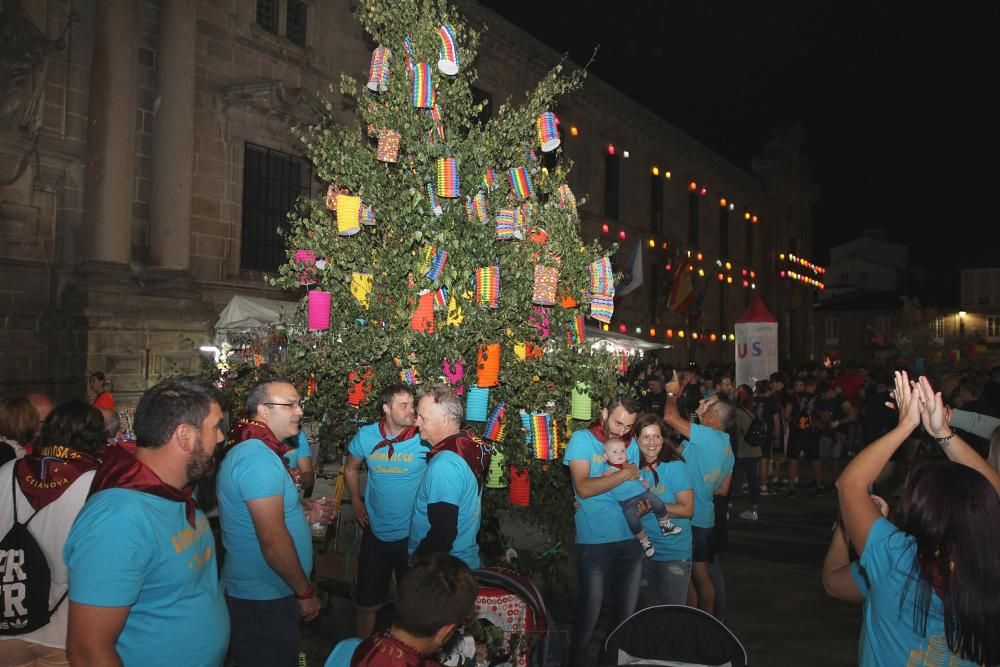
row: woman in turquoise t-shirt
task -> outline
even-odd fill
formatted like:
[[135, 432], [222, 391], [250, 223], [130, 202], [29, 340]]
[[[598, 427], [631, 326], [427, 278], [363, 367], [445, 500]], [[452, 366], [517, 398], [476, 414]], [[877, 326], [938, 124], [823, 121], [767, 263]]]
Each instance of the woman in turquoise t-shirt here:
[[647, 413], [640, 416], [634, 427], [640, 451], [640, 474], [650, 488], [664, 503], [671, 521], [683, 530], [674, 535], [663, 536], [658, 528], [657, 519], [652, 513], [644, 513], [642, 521], [646, 531], [653, 543], [655, 555], [643, 563], [643, 578], [642, 597], [649, 605], [670, 604], [684, 605], [686, 601], [691, 572], [692, 539], [690, 521], [694, 506], [694, 493], [684, 460], [677, 447], [666, 438], [667, 426], [657, 415]]
[[[899, 425], [858, 453], [836, 482], [842, 519], [847, 535], [860, 557], [869, 586], [860, 593], [866, 598], [859, 659], [861, 666], [1000, 664], [1000, 634], [994, 629], [1000, 614], [1000, 569], [996, 565], [1000, 544], [996, 529], [1000, 524], [1000, 475], [949, 427], [950, 412], [924, 376], [912, 383], [905, 372], [895, 372], [895, 402], [898, 407]], [[924, 464], [910, 474], [903, 497], [904, 514], [898, 528], [883, 517], [871, 499], [869, 489], [897, 449], [921, 423], [928, 434], [939, 444], [950, 461]]]

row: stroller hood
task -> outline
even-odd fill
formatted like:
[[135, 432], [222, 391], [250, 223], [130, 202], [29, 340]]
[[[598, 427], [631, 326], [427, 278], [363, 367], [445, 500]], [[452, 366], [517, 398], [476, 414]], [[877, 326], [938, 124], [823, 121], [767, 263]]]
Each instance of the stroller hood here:
[[698, 609], [679, 605], [659, 605], [640, 610], [624, 621], [610, 633], [603, 647], [601, 665], [642, 664], [689, 665], [725, 665], [735, 667], [745, 667], [748, 663], [748, 656], [744, 647], [728, 628], [712, 616]]

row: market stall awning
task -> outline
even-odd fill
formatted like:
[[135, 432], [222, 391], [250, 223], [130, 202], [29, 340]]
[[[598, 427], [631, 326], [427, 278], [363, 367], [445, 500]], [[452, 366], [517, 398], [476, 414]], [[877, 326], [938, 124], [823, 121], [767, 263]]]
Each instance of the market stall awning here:
[[596, 327], [586, 326], [585, 330], [588, 341], [592, 341], [596, 344], [605, 346], [623, 348], [630, 352], [643, 352], [655, 350], [668, 349], [672, 347], [671, 345], [646, 340], [625, 334], [602, 330]]
[[244, 331], [272, 326], [280, 322], [282, 316], [290, 313], [296, 306], [298, 302], [286, 301], [236, 295], [230, 301], [222, 311], [215, 326], [216, 332], [223, 332]]

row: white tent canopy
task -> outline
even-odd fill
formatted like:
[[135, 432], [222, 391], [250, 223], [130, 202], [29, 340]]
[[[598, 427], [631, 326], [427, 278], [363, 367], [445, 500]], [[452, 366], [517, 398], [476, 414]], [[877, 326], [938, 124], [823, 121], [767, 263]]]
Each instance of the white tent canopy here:
[[586, 326], [585, 331], [588, 341], [594, 344], [623, 348], [632, 353], [637, 353], [663, 349], [670, 349], [671, 345], [658, 343], [616, 332], [604, 331], [595, 327]]
[[230, 301], [222, 311], [215, 327], [217, 333], [244, 331], [272, 326], [280, 322], [282, 316], [290, 314], [298, 303], [293, 301], [285, 301], [236, 295]]

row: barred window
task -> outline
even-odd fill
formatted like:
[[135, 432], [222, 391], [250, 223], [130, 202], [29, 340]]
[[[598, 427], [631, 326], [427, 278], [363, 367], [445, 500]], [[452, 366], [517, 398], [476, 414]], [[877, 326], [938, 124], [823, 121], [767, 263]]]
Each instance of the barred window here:
[[302, 47], [306, 47], [306, 37], [308, 6], [307, 0], [288, 0], [287, 8], [286, 29], [286, 35], [290, 41]]
[[264, 30], [273, 34], [278, 34], [279, 14], [279, 0], [257, 0], [256, 21]]
[[248, 142], [245, 146], [241, 248], [241, 268], [273, 272], [287, 260], [285, 240], [278, 230], [287, 230], [289, 226], [287, 215], [293, 208], [298, 196], [309, 196], [312, 177], [312, 166], [307, 160]]

